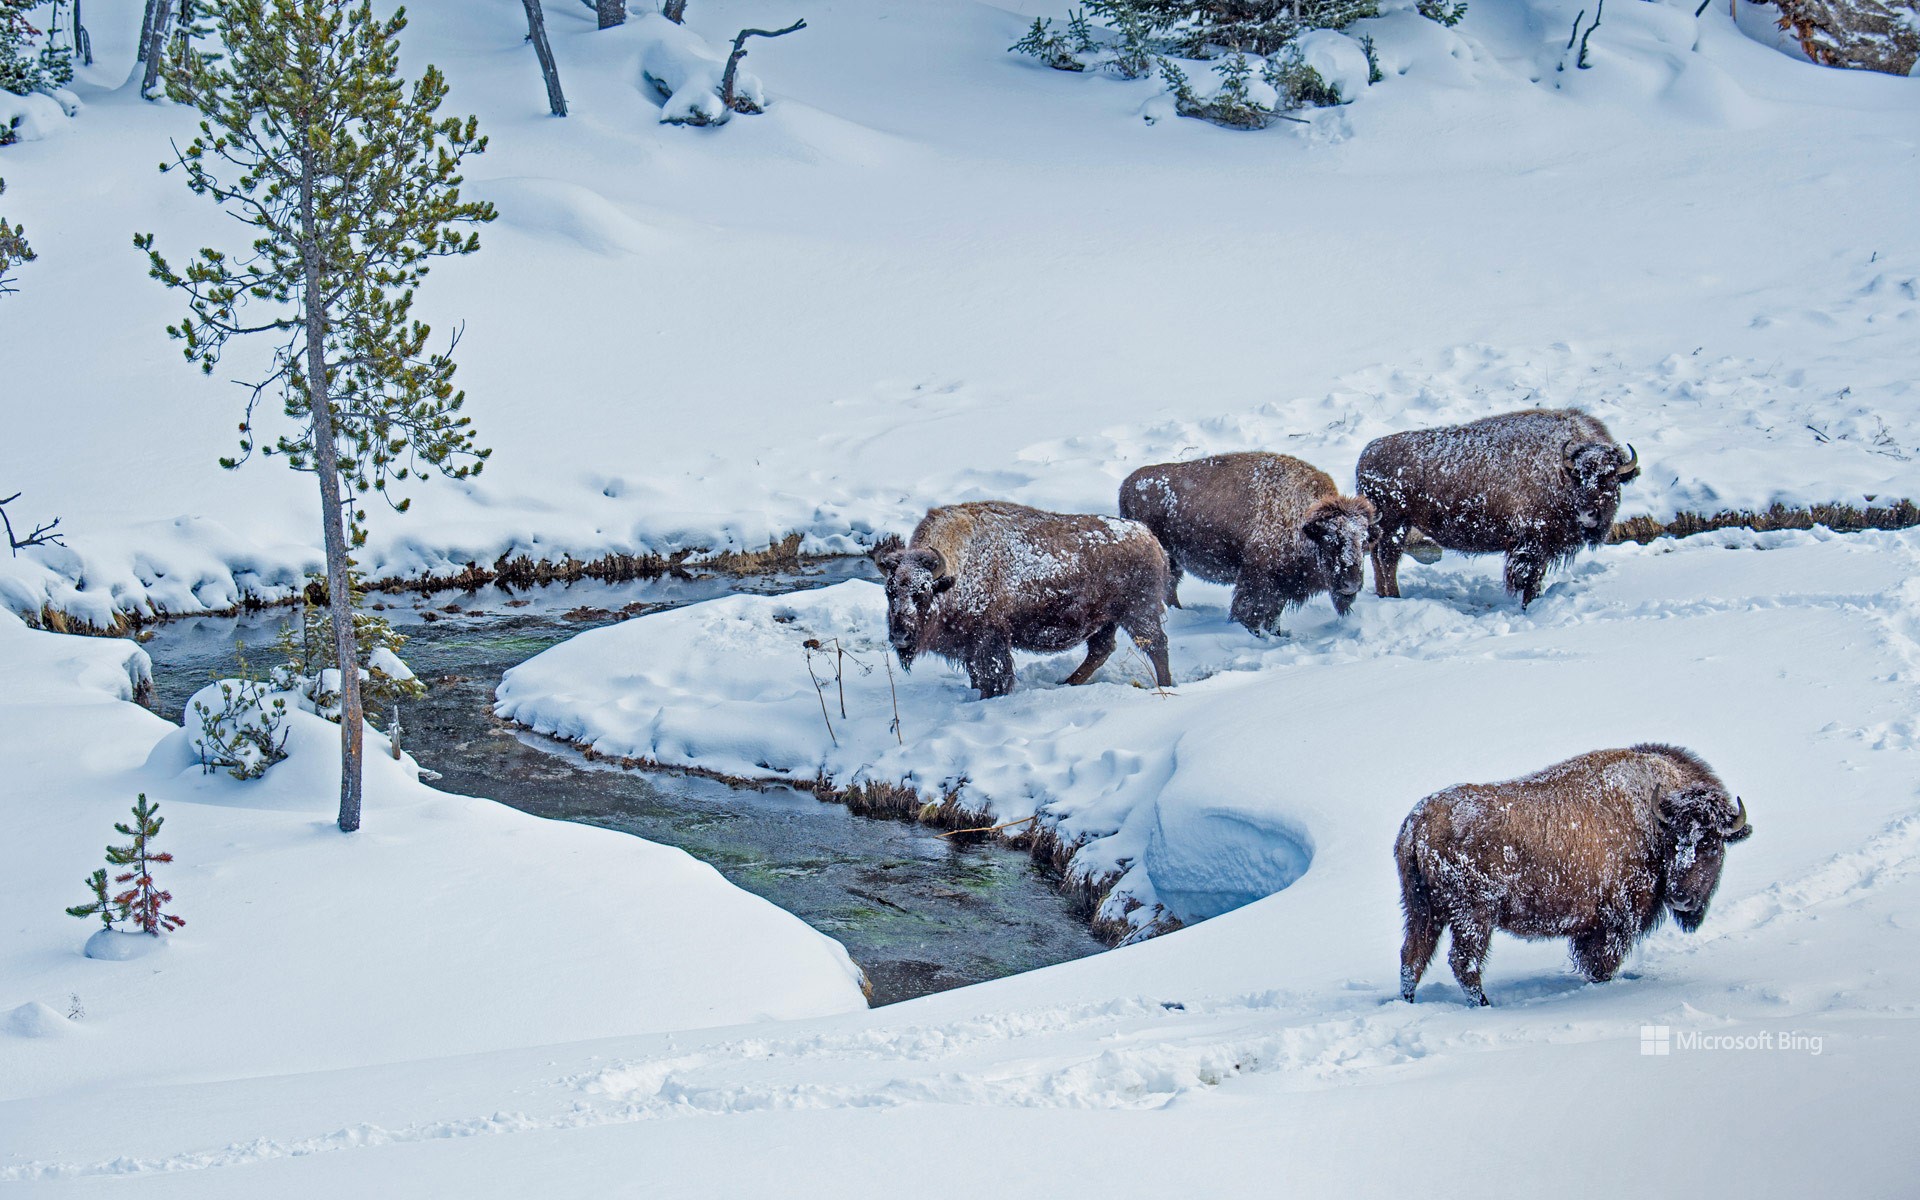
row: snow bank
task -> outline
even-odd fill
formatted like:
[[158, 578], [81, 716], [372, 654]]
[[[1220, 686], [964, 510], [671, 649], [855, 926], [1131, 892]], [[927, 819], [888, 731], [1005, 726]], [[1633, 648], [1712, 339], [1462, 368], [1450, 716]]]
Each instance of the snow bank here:
[[[1880, 619], [1908, 620], [1920, 534], [1842, 536], [1725, 534], [1585, 555], [1525, 612], [1500, 590], [1498, 557], [1403, 567], [1404, 601], [1363, 598], [1343, 622], [1322, 599], [1288, 615], [1288, 637], [1260, 641], [1227, 619], [1225, 589], [1188, 581], [1168, 623], [1175, 688], [1160, 693], [1143, 658], [1124, 649], [1084, 689], [1061, 686], [1082, 653], [1021, 657], [1014, 694], [978, 702], [960, 669], [934, 660], [889, 678], [883, 589], [864, 580], [780, 598], [735, 596], [584, 633], [508, 672], [498, 689], [497, 714], [601, 753], [760, 779], [909, 782], [932, 800], [956, 789], [964, 803], [1002, 822], [1038, 814], [1072, 846], [1077, 875], [1123, 878], [1101, 915], [1145, 928], [1164, 914], [1186, 921], [1209, 917], [1320, 873], [1330, 845], [1378, 857], [1413, 800], [1456, 781], [1505, 778], [1580, 750], [1657, 739], [1695, 746], [1737, 788], [1760, 772], [1742, 725], [1801, 728], [1796, 667], [1770, 679], [1740, 647], [1780, 623], [1768, 611], [1785, 607], [1807, 642], [1789, 661], [1828, 679], [1870, 678]], [[1866, 639], [1858, 649], [1823, 658], [1852, 637]], [[848, 654], [835, 678], [835, 646]]]
[[[634, 22], [636, 35], [642, 40], [640, 55], [642, 76], [662, 100], [660, 121], [666, 123], [718, 124], [731, 117], [720, 100], [727, 53], [713, 48], [688, 26], [674, 23], [656, 13], [647, 13]], [[758, 78], [742, 67], [735, 70], [735, 94], [760, 109], [766, 106], [765, 90]]]
[[[147, 659], [131, 642], [36, 633], [0, 613], [0, 650], [8, 686], [0, 692], [0, 755], [10, 781], [0, 799], [0, 903], [11, 923], [0, 943], [0, 1012], [28, 1006], [25, 1022], [43, 1029], [33, 1003], [64, 1009], [78, 995], [87, 1039], [47, 1039], [7, 1052], [0, 1101], [114, 1081], [150, 1083], [343, 1067], [560, 1040], [864, 1009], [857, 970], [838, 945], [680, 852], [620, 834], [532, 818], [490, 802], [437, 793], [419, 783], [412, 759], [393, 760], [381, 735], [368, 732], [366, 827], [346, 837], [331, 824], [338, 786], [338, 727], [290, 705], [285, 720], [289, 758], [257, 782], [203, 774], [189, 734], [124, 701]], [[162, 940], [168, 953], [120, 963], [81, 956], [91, 929], [60, 910], [85, 898], [83, 881], [138, 791], [158, 803], [166, 820], [160, 847], [177, 856], [159, 874], [187, 928]]]

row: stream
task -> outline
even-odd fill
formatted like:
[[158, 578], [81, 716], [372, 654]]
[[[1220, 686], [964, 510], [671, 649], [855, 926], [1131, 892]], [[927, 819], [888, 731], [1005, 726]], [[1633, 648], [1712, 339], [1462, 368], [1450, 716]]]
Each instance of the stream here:
[[[827, 564], [798, 575], [673, 578], [606, 584], [586, 582], [513, 592], [497, 589], [369, 597], [409, 640], [401, 654], [430, 691], [403, 711], [403, 744], [445, 791], [491, 799], [538, 816], [604, 827], [684, 849], [730, 879], [840, 941], [868, 975], [876, 1006], [1081, 957], [1103, 949], [1047, 872], [1022, 853], [997, 844], [943, 839], [925, 825], [861, 816], [788, 787], [744, 788], [674, 772], [628, 770], [593, 762], [559, 742], [507, 725], [490, 713], [494, 689], [504, 671], [588, 628], [737, 592], [776, 593], [815, 587], [870, 574], [866, 559]], [[231, 674], [243, 647], [258, 675], [271, 664], [274, 638], [298, 610], [276, 609], [233, 617], [185, 618], [162, 623], [144, 645], [154, 662], [156, 702], [165, 717], [179, 722], [185, 702], [214, 675]]]

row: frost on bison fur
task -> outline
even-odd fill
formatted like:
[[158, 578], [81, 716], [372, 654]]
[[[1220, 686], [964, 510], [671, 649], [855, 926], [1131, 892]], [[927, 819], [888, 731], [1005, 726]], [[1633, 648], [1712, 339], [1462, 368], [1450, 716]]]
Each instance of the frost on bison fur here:
[[1277, 630], [1282, 611], [1326, 592], [1337, 612], [1344, 615], [1363, 586], [1366, 556], [1376, 533], [1374, 506], [1363, 498], [1342, 497], [1331, 476], [1296, 458], [1265, 452], [1245, 452], [1145, 467], [1129, 475], [1120, 488], [1119, 512], [1151, 529], [1166, 550], [1170, 571], [1166, 603], [1178, 607], [1177, 584], [1185, 571], [1207, 581], [1234, 585], [1230, 616], [1257, 634]]
[[1066, 682], [1085, 684], [1114, 651], [1117, 631], [1122, 628], [1151, 659], [1158, 685], [1171, 686], [1163, 621], [1167, 560], [1150, 531], [1135, 522], [1105, 516], [1057, 514], [1005, 502], [980, 502], [933, 508], [920, 523], [907, 544], [888, 536], [871, 553], [885, 580], [889, 614], [889, 639], [905, 669], [923, 652], [961, 663], [984, 699], [1007, 694], [1014, 684], [1013, 649], [1055, 653], [1085, 642], [1088, 656]]
[[1633, 945], [1670, 911], [1681, 928], [1690, 933], [1702, 923], [1722, 872], [1725, 845], [1751, 836], [1743, 802], [1733, 798], [1708, 766], [1690, 751], [1656, 743], [1583, 754], [1523, 778], [1495, 784], [1456, 786], [1421, 800], [1403, 822], [1395, 846], [1406, 926], [1401, 961], [1401, 995], [1410, 1002], [1443, 930], [1452, 927], [1449, 964], [1469, 1000], [1485, 1005], [1480, 973], [1495, 929], [1532, 939], [1570, 937], [1574, 963], [1590, 981], [1609, 980]]
[[1382, 597], [1398, 597], [1397, 568], [1411, 529], [1418, 529], [1440, 547], [1465, 553], [1505, 553], [1505, 587], [1528, 604], [1539, 595], [1547, 569], [1570, 559], [1583, 545], [1598, 546], [1608, 536], [1620, 499], [1620, 487], [1640, 473], [1636, 454], [1618, 445], [1601, 421], [1577, 410], [1533, 409], [1490, 417], [1464, 425], [1398, 433], [1374, 440], [1362, 451], [1357, 468], [1357, 491], [1377, 508], [1381, 532], [1373, 552], [1376, 590]]

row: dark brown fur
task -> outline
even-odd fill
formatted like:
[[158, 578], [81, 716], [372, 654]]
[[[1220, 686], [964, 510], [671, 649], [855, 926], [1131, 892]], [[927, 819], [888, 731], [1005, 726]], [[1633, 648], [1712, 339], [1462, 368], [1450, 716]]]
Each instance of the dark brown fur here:
[[1668, 910], [1689, 933], [1703, 920], [1721, 872], [1725, 845], [1751, 836], [1744, 809], [1704, 762], [1690, 752], [1670, 745], [1645, 744], [1581, 755], [1522, 778], [1493, 785], [1457, 785], [1420, 801], [1404, 821], [1395, 844], [1406, 923], [1401, 975], [1401, 993], [1409, 1002], [1445, 928], [1452, 926], [1449, 965], [1471, 1001], [1486, 1005], [1480, 973], [1495, 928], [1531, 939], [1570, 937], [1574, 962], [1590, 981], [1609, 980], [1636, 941], [1654, 928]]
[[1139, 524], [1110, 517], [1057, 514], [1005, 502], [979, 502], [931, 509], [906, 545], [890, 536], [874, 547], [873, 557], [884, 578], [889, 603], [889, 636], [904, 668], [920, 653], [935, 654], [963, 664], [984, 699], [1007, 694], [1014, 684], [1013, 649], [1055, 653], [1085, 641], [1088, 655], [1066, 682], [1085, 684], [1115, 649], [1116, 631], [1123, 628], [1150, 657], [1159, 686], [1171, 685], [1162, 619], [1168, 572], [1164, 553], [1150, 532]]
[[1527, 605], [1539, 595], [1547, 569], [1570, 558], [1583, 546], [1598, 546], [1608, 537], [1618, 505], [1620, 486], [1638, 475], [1638, 462], [1619, 446], [1601, 422], [1578, 410], [1533, 409], [1490, 417], [1464, 425], [1392, 434], [1369, 443], [1358, 461], [1357, 490], [1377, 508], [1381, 529], [1373, 554], [1377, 594], [1398, 597], [1397, 568], [1410, 530], [1417, 528], [1442, 547], [1463, 553], [1505, 553], [1505, 585]]
[[1245, 452], [1145, 467], [1130, 474], [1119, 489], [1120, 514], [1149, 526], [1166, 550], [1170, 568], [1167, 603], [1178, 607], [1177, 586], [1183, 572], [1235, 587], [1229, 615], [1258, 634], [1276, 630], [1283, 610], [1329, 592], [1336, 611], [1344, 615], [1364, 583], [1365, 560], [1376, 527], [1373, 506], [1365, 499], [1342, 497], [1331, 476], [1298, 459], [1273, 453]]

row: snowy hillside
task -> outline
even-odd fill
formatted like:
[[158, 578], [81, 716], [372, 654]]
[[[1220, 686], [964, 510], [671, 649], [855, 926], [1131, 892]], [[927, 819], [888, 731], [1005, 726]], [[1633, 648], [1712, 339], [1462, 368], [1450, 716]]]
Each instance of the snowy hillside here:
[[[0, 150], [1, 208], [39, 252], [0, 303], [0, 494], [23, 529], [59, 516], [65, 539], [0, 561], [0, 1190], [28, 1195], [1249, 1196], [1253, 1195], [1911, 1195], [1920, 1039], [1920, 532], [1725, 532], [1585, 553], [1523, 611], [1488, 558], [1403, 566], [1404, 600], [1362, 595], [1343, 621], [1316, 599], [1265, 640], [1226, 620], [1226, 589], [1188, 581], [1169, 623], [1174, 687], [1147, 689], [1123, 652], [1086, 688], [1061, 686], [1077, 654], [1022, 655], [1012, 695], [983, 703], [939, 660], [887, 677], [881, 589], [860, 579], [792, 596], [733, 596], [582, 633], [507, 674], [497, 712], [608, 754], [744, 776], [913, 785], [1003, 822], [1034, 815], [1111, 894], [1104, 919], [1154, 937], [1066, 964], [870, 1011], [841, 946], [675, 849], [436, 791], [370, 737], [366, 828], [333, 831], [333, 727], [293, 713], [289, 760], [255, 783], [202, 774], [183, 732], [131, 703], [151, 664], [133, 642], [43, 634], [12, 614], [206, 611], [290, 594], [320, 559], [313, 479], [266, 460], [224, 473], [244, 401], [245, 353], [203, 378], [163, 333], [180, 312], [130, 243], [139, 230], [180, 256], [234, 227], [155, 165], [194, 119], [128, 84], [140, 4], [88, 0], [98, 64], [80, 71], [70, 120], [35, 102], [28, 138]], [[751, 49], [768, 111], [707, 129], [662, 124], [651, 16], [598, 32], [587, 6], [550, 0], [546, 16], [573, 113], [552, 119], [516, 0], [419, 0], [404, 40], [408, 72], [435, 62], [493, 141], [468, 178], [501, 211], [477, 255], [438, 264], [419, 301], [440, 337], [462, 327], [459, 383], [492, 462], [479, 480], [419, 485], [410, 513], [373, 512], [366, 575], [417, 575], [499, 558], [760, 547], [793, 532], [813, 551], [853, 551], [941, 502], [993, 498], [1111, 513], [1119, 480], [1140, 464], [1250, 447], [1301, 455], [1348, 484], [1361, 446], [1383, 433], [1533, 405], [1584, 405], [1641, 455], [1621, 516], [1920, 497], [1920, 80], [1818, 68], [1777, 50], [1763, 10], [1671, 0], [1613, 0], [1581, 70], [1566, 48], [1582, 0], [1481, 0], [1450, 30], [1396, 2], [1363, 23], [1386, 76], [1345, 105], [1248, 133], [1176, 117], [1158, 82], [1054, 71], [1006, 50], [1056, 0], [691, 0], [688, 27], [715, 47], [743, 26], [808, 28]], [[1496, 937], [1478, 1010], [1437, 960], [1412, 1005], [1400, 1002], [1394, 832], [1415, 801], [1450, 784], [1508, 779], [1582, 751], [1656, 739], [1697, 750], [1745, 800], [1753, 822], [1698, 933], [1658, 928], [1609, 984], [1584, 984], [1560, 942]], [[139, 793], [162, 804], [183, 931], [130, 962], [83, 958], [82, 879]], [[808, 638], [852, 648], [844, 720], [809, 680]]]
[[[667, 126], [642, 75], [642, 22], [599, 33], [579, 4], [555, 5], [549, 22], [575, 112], [549, 118], [519, 3], [416, 5], [408, 53], [447, 69], [454, 109], [477, 112], [493, 144], [471, 167], [472, 190], [500, 207], [480, 254], [439, 267], [421, 302], [442, 335], [464, 321], [459, 382], [493, 462], [473, 485], [422, 486], [411, 515], [377, 519], [363, 566], [374, 576], [456, 568], [513, 551], [539, 558], [686, 547], [754, 548], [799, 531], [813, 550], [847, 549], [943, 500], [996, 497], [1111, 512], [1115, 482], [1144, 461], [1252, 445], [1293, 451], [1347, 480], [1360, 445], [1383, 432], [1533, 404], [1589, 404], [1648, 464], [1622, 515], [1915, 495], [1920, 169], [1912, 150], [1920, 100], [1910, 80], [1809, 68], [1742, 34], [1719, 8], [1617, 4], [1591, 42], [1592, 70], [1559, 70], [1574, 0], [1497, 0], [1450, 31], [1401, 11], [1368, 22], [1388, 77], [1349, 105], [1253, 135], [1154, 115], [1159, 85], [1054, 72], [1004, 50], [1046, 5], [841, 0], [803, 13], [783, 0], [694, 4], [689, 21], [710, 39], [807, 15], [808, 30], [757, 46], [748, 60], [775, 100], [768, 112], [713, 131]], [[114, 608], [189, 611], [287, 592], [318, 559], [311, 481], [263, 461], [226, 474], [243, 390], [188, 369], [162, 331], [178, 314], [128, 239], [148, 229], [177, 254], [224, 233], [222, 217], [153, 168], [190, 116], [118, 89], [131, 55], [131, 0], [96, 0], [98, 66], [81, 73], [85, 111], [50, 137], [6, 150], [7, 207], [41, 253], [0, 315], [10, 408], [0, 483], [26, 493], [13, 511], [62, 516], [71, 550], [0, 564], [0, 590], [19, 612], [55, 604], [99, 622]]]

